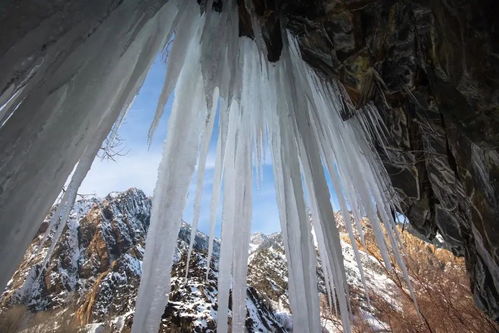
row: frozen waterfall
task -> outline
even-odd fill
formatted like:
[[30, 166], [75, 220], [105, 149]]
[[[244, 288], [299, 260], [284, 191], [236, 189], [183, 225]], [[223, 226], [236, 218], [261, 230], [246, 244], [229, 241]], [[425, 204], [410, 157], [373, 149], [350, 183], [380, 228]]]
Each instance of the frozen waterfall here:
[[[282, 31], [284, 46], [279, 62], [269, 62], [259, 26], [253, 19], [254, 38], [239, 37], [238, 1], [225, 1], [221, 12], [211, 10], [213, 0], [208, 1], [204, 12], [195, 0], [142, 1], [125, 0], [87, 32], [85, 21], [78, 22], [67, 33], [55, 38], [49, 29], [25, 35], [0, 56], [0, 67], [11, 66], [0, 86], [0, 204], [2, 215], [0, 239], [1, 287], [5, 286], [45, 214], [73, 170], [72, 180], [53, 219], [53, 227], [61, 230], [79, 187], [102, 141], [120, 121], [141, 85], [154, 57], [170, 40], [168, 68], [150, 135], [154, 133], [168, 98], [174, 93], [174, 101], [154, 195], [150, 228], [147, 237], [142, 276], [132, 332], [157, 332], [168, 298], [173, 257], [189, 185], [197, 168], [194, 229], [198, 221], [208, 144], [214, 128], [219, 130], [210, 219], [212, 242], [218, 205], [222, 201], [222, 231], [218, 286], [218, 332], [228, 331], [229, 294], [232, 290], [232, 332], [244, 332], [247, 261], [252, 211], [252, 183], [260, 168], [266, 146], [271, 150], [280, 221], [289, 269], [289, 293], [295, 332], [321, 332], [316, 270], [316, 257], [312, 235], [315, 231], [330, 298], [342, 319], [345, 333], [350, 331], [351, 310], [338, 228], [334, 216], [327, 179], [331, 179], [353, 245], [355, 236], [364, 237], [359, 218], [368, 216], [387, 269], [395, 264], [405, 273], [404, 262], [398, 246], [392, 213], [399, 203], [372, 143], [372, 135], [383, 142], [383, 129], [377, 110], [371, 104], [360, 110], [353, 109], [341, 84], [321, 78], [303, 61], [296, 41], [288, 32]], [[29, 47], [37, 39], [55, 39], [43, 53]], [[346, 121], [340, 117], [345, 108], [356, 116]]]

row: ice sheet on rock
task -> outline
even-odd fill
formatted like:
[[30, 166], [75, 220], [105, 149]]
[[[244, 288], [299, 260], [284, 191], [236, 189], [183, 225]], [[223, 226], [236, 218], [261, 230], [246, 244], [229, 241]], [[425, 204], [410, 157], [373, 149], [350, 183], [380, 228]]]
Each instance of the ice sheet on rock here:
[[[79, 21], [64, 35], [48, 44], [43, 58], [33, 56], [34, 61], [12, 93], [20, 103], [9, 104], [4, 109], [9, 118], [0, 129], [0, 169], [2, 189], [0, 204], [2, 213], [0, 253], [3, 259], [0, 265], [0, 286], [4, 286], [21, 258], [24, 249], [32, 238], [49, 207], [55, 200], [67, 178], [84, 153], [93, 149], [93, 141], [96, 136], [104, 139], [121, 112], [131, 100], [131, 88], [139, 84], [153, 60], [157, 51], [165, 41], [162, 28], [168, 20], [167, 6], [151, 1], [149, 10], [144, 10], [149, 6], [126, 0], [99, 23], [99, 28], [89, 35], [86, 30], [93, 19]], [[3, 68], [19, 68], [17, 62], [22, 62], [39, 50], [37, 42], [44, 42], [44, 38], [54, 38], [43, 24], [36, 32], [39, 36], [28, 34], [18, 41], [23, 47], [13, 47], [0, 58]], [[22, 201], [30, 209], [19, 209]], [[137, 23], [129, 17], [141, 17]], [[10, 71], [1, 76], [8, 80]], [[27, 44], [34, 46], [34, 50], [28, 49]]]

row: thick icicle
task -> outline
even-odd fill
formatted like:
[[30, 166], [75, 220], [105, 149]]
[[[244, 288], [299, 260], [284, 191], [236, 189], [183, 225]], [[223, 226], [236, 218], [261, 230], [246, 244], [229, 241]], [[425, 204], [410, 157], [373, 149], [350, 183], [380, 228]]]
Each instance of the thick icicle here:
[[236, 138], [240, 122], [240, 118], [239, 109], [236, 102], [230, 105], [230, 118], [228, 124], [228, 129], [226, 150], [224, 162], [224, 189], [223, 206], [222, 227], [219, 266], [218, 287], [217, 332], [222, 333], [227, 332], [228, 328], [227, 317], [228, 319], [228, 311], [229, 291], [231, 286], [232, 264], [232, 258], [234, 246], [234, 221], [238, 212], [237, 200], [236, 187], [237, 182], [236, 157]]
[[289, 295], [293, 317], [293, 330], [297, 332], [319, 332], [319, 303], [317, 291], [316, 261], [311, 232], [311, 227], [307, 222], [307, 217], [303, 191], [301, 182], [299, 161], [296, 152], [294, 133], [294, 124], [290, 122], [289, 109], [292, 102], [287, 99], [291, 97], [290, 91], [286, 91], [288, 79], [286, 68], [281, 68], [275, 75], [276, 88], [276, 95], [285, 97], [271, 99], [271, 103], [276, 100], [277, 105], [270, 104], [269, 113], [275, 108], [276, 116], [270, 116], [269, 121], [274, 130], [271, 138], [274, 173], [282, 234], [283, 234], [288, 264]]
[[[252, 206], [252, 153], [253, 135], [259, 131], [253, 126], [257, 126], [255, 119], [260, 112], [249, 107], [254, 100], [253, 98], [252, 89], [244, 89], [241, 95], [240, 116], [239, 132], [237, 138], [235, 148], [235, 182], [226, 185], [234, 187], [237, 191], [237, 198], [235, 214], [231, 223], [238, 227], [233, 229], [234, 234], [233, 238], [236, 245], [233, 250], [232, 261], [232, 332], [241, 333], [245, 332], [246, 314], [246, 284], [251, 226]], [[244, 38], [241, 42], [241, 56], [245, 56], [250, 55], [249, 59], [245, 59], [242, 74], [245, 82], [252, 82], [255, 68], [255, 57], [250, 51], [254, 46], [251, 40]]]
[[[137, 70], [133, 71], [126, 86], [121, 93], [113, 102], [109, 109], [109, 113], [105, 119], [100, 123], [95, 135], [84, 152], [76, 167], [66, 190], [62, 196], [61, 200], [54, 214], [51, 219], [46, 235], [53, 233], [50, 247], [41, 266], [40, 275], [51, 257], [55, 247], [59, 239], [62, 234], [72, 208], [76, 199], [77, 191], [91, 167], [95, 157], [101, 148], [101, 145], [107, 135], [115, 136], [119, 126], [133, 100], [144, 80], [147, 72], [142, 70], [143, 66], [149, 67], [154, 59], [151, 57], [137, 58], [138, 63]], [[152, 40], [150, 44], [145, 46], [143, 52], [148, 55], [151, 51], [151, 47], [157, 47]], [[42, 247], [45, 239], [41, 243]]]
[[208, 114], [205, 123], [205, 125], [201, 139], [201, 151], [198, 164], [197, 171], [196, 191], [194, 201], [194, 214], [191, 226], [191, 232], [187, 257], [185, 277], [187, 278], [189, 270], [189, 266], [191, 254], [193, 247], [199, 221], [202, 195], [202, 191], [204, 183], [204, 179], [206, 163], [213, 127], [215, 115], [214, 116], [215, 110], [212, 109]]
[[[1, 241], [0, 288], [4, 287], [22, 256], [24, 250], [34, 235], [49, 207], [55, 200], [68, 176], [94, 137], [102, 136], [97, 131], [109, 132], [109, 128], [98, 125], [110, 115], [115, 107], [121, 109], [126, 108], [126, 99], [120, 99], [129, 83], [135, 85], [140, 80], [132, 73], [145, 73], [159, 48], [164, 44], [163, 25], [169, 21], [168, 5], [148, 0], [149, 6], [125, 0], [113, 10], [96, 26], [92, 26], [93, 18], [76, 22], [66, 34], [48, 44], [43, 58], [32, 57], [36, 60], [26, 70], [24, 78], [13, 92], [21, 103], [6, 107], [5, 111], [10, 117], [0, 129], [0, 182], [2, 189], [0, 196], [1, 226]], [[0, 58], [1, 67], [8, 71], [1, 76], [8, 81], [11, 68], [17, 80], [20, 76], [19, 67], [30, 63], [18, 64], [42, 48], [37, 43], [43, 43], [46, 36], [27, 34], [20, 43], [36, 40], [33, 44], [34, 49], [13, 47]], [[91, 34], [85, 30], [89, 25], [95, 28]], [[138, 23], [132, 18], [136, 15], [142, 18]], [[47, 33], [47, 29], [41, 29], [36, 32], [42, 34]], [[0, 78], [0, 90], [5, 86]], [[112, 124], [119, 113], [115, 113]], [[118, 99], [123, 105], [116, 105]], [[18, 207], [30, 207], [25, 210]], [[2, 90], [3, 97], [7, 91]]]
[[[199, 79], [200, 75], [199, 56], [199, 46], [195, 39], [191, 39], [186, 61], [191, 65], [182, 69], [175, 92], [176, 96], [169, 121], [168, 130], [163, 156], [159, 169], [158, 181], [154, 193], [150, 225], [146, 241], [146, 246], [143, 265], [143, 272], [137, 298], [137, 305], [132, 328], [132, 332], [157, 332], [160, 324], [160, 319], [168, 300], [168, 294], [170, 290], [170, 276], [177, 236], [180, 228], [182, 213], [185, 205], [187, 192], [195, 167], [199, 144], [199, 136], [206, 118], [206, 108], [202, 83]], [[199, 25], [197, 29], [199, 34]]]
[[248, 252], [250, 236], [252, 179], [249, 128], [240, 125], [248, 121], [249, 111], [242, 110], [236, 102], [231, 107], [231, 117], [229, 121], [228, 138], [226, 153], [224, 179], [224, 197], [221, 250], [218, 286], [218, 299], [217, 332], [227, 332], [228, 303], [229, 291], [232, 285], [232, 332], [244, 332], [246, 316], [246, 281]]

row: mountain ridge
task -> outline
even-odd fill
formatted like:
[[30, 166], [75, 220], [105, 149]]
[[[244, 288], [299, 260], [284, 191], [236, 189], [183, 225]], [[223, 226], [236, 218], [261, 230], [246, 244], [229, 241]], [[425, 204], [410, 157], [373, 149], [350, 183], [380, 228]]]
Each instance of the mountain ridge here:
[[[99, 333], [130, 332], [141, 271], [144, 244], [150, 217], [151, 200], [139, 189], [130, 189], [124, 192], [113, 192], [104, 198], [84, 197], [76, 202], [63, 233], [57, 243], [45, 269], [40, 269], [54, 234], [48, 225], [55, 206], [40, 227], [39, 232], [26, 252], [23, 261], [10, 281], [0, 300], [0, 327], [6, 332], [86, 332]], [[342, 248], [354, 322], [361, 332], [407, 331], [408, 327], [421, 325], [421, 319], [407, 295], [407, 289], [393, 273], [386, 270], [372, 246], [372, 232], [367, 224], [363, 225], [366, 237], [365, 244], [358, 243], [367, 290], [365, 290], [349, 239], [344, 229], [341, 214], [335, 213], [335, 219], [340, 230]], [[220, 242], [215, 238], [213, 259], [206, 280], [208, 236], [200, 232], [196, 233], [188, 276], [186, 280], [186, 261], [191, 231], [190, 225], [183, 222], [179, 233], [172, 274], [172, 285], [168, 303], [163, 314], [160, 332], [214, 332], [216, 328], [217, 298], [217, 277]], [[247, 311], [246, 326], [249, 332], [292, 332], [292, 324], [288, 295], [287, 265], [281, 233], [251, 235], [248, 265]], [[402, 241], [414, 245], [407, 250], [418, 252], [406, 258], [414, 269], [410, 274], [415, 287], [424, 286], [418, 296], [427, 295], [426, 288], [450, 288], [449, 293], [462, 287], [465, 280], [463, 263], [446, 251], [425, 243], [408, 233], [403, 233]], [[319, 256], [318, 255], [317, 280], [321, 306], [321, 325], [324, 332], [341, 332], [341, 325], [327, 292]], [[464, 303], [441, 310], [462, 312], [472, 306], [469, 288], [465, 294], [456, 293], [452, 301]], [[425, 307], [425, 318], [433, 316], [433, 321], [442, 321], [433, 303], [423, 303]], [[481, 321], [473, 322], [480, 313], [474, 312], [469, 322], [482, 328], [477, 332], [488, 332]], [[449, 271], [458, 271], [460, 276], [447, 276]], [[10, 315], [12, 319], [8, 327], [4, 319]], [[417, 276], [418, 272], [424, 272], [424, 276]], [[440, 308], [449, 303], [439, 303]], [[400, 319], [409, 322], [402, 325]]]

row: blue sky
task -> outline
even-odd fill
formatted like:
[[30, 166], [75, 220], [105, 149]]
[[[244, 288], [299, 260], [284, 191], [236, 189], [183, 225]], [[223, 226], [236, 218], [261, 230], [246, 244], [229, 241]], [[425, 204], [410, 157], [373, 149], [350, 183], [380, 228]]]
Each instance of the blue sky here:
[[[126, 154], [116, 158], [116, 161], [96, 159], [86, 178], [79, 189], [79, 193], [92, 194], [102, 197], [113, 191], [123, 191], [131, 187], [135, 187], [144, 191], [148, 196], [152, 196], [157, 177], [157, 170], [161, 157], [164, 140], [166, 136], [168, 118], [171, 107], [171, 101], [167, 104], [164, 115], [153, 139], [152, 144], [148, 148], [147, 139], [147, 132], [154, 115], [156, 105], [166, 70], [166, 66], [161, 57], [157, 57], [139, 93], [136, 97], [119, 131], [119, 135], [123, 140], [123, 148]], [[267, 164], [264, 167], [263, 182], [254, 190], [253, 199], [254, 203], [252, 228], [253, 232], [273, 233], [279, 230], [279, 224], [271, 166]], [[209, 232], [209, 206], [213, 176], [215, 146], [213, 140], [208, 158], [199, 225], [199, 229], [204, 232]], [[194, 185], [190, 189], [186, 208], [184, 214], [184, 220], [190, 222], [193, 214], [192, 210], [194, 193]], [[218, 225], [217, 232], [220, 230]]]

